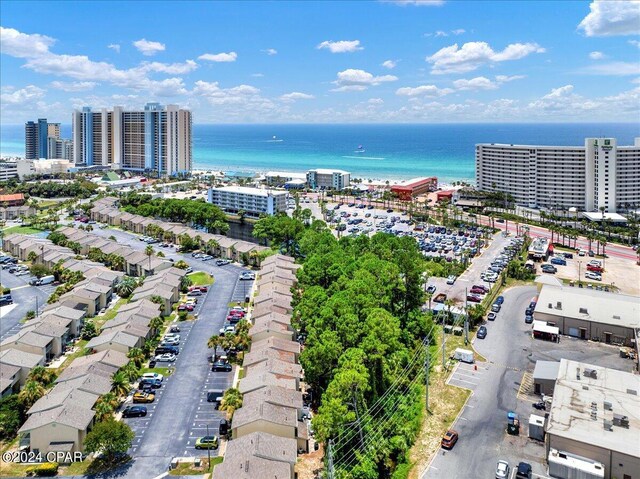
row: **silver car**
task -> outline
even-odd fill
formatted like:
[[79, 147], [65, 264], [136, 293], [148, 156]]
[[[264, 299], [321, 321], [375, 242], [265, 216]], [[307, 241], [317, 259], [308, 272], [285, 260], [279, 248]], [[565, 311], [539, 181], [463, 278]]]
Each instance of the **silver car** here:
[[503, 460], [499, 460], [497, 464], [495, 478], [498, 479], [505, 479], [509, 477], [510, 468], [508, 462]]

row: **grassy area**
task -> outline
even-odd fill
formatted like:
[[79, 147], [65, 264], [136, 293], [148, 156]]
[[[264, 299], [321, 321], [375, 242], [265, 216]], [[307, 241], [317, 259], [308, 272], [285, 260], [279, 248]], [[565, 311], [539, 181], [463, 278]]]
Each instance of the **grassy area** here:
[[71, 364], [72, 361], [78, 357], [83, 356], [85, 352], [85, 347], [88, 342], [87, 340], [81, 340], [76, 343], [78, 350], [66, 358], [62, 365], [58, 368], [57, 373], [59, 374], [67, 367]]
[[34, 466], [31, 464], [7, 463], [1, 460], [0, 465], [0, 477], [26, 477], [26, 471]]
[[93, 319], [94, 323], [98, 329], [102, 327], [105, 323], [115, 317], [120, 307], [129, 302], [129, 298], [120, 298], [112, 308], [108, 310], [105, 314], [99, 317], [96, 317]]
[[166, 377], [171, 375], [174, 371], [175, 370], [163, 367], [147, 368], [143, 368], [145, 367], [141, 368], [141, 374], [148, 373], [156, 373], [161, 374]]
[[193, 286], [200, 286], [209, 285], [213, 283], [213, 277], [205, 272], [195, 272], [197, 273], [192, 273], [188, 275], [192, 282]]
[[[409, 479], [418, 479], [431, 458], [439, 449], [442, 436], [451, 425], [470, 396], [472, 391], [445, 384], [453, 365], [443, 369], [441, 350], [442, 344], [441, 335], [437, 335], [436, 345], [432, 347], [431, 351], [437, 351], [435, 364], [430, 375], [429, 398], [429, 414], [425, 415], [420, 433], [410, 452], [410, 457], [413, 467], [409, 475]], [[464, 338], [459, 336], [446, 335], [445, 362], [449, 363], [449, 357], [457, 347], [464, 347]]]
[[114, 468], [130, 461], [130, 457], [127, 456], [115, 462], [101, 458], [97, 459], [90, 458], [80, 462], [71, 463], [69, 466], [61, 466], [58, 475], [71, 476], [84, 476], [104, 473]]
[[207, 456], [201, 458], [201, 467], [196, 468], [193, 463], [179, 463], [177, 467], [169, 472], [169, 475], [177, 476], [186, 475], [201, 475], [212, 472], [215, 466], [223, 462], [223, 457], [214, 457], [211, 459], [211, 463], [209, 466]]
[[58, 206], [60, 202], [60, 201], [48, 199], [49, 200], [42, 200], [38, 201], [38, 205], [41, 210], [52, 208], [50, 207], [54, 206]]
[[13, 226], [3, 230], [4, 235], [6, 236], [10, 234], [33, 234], [40, 233], [44, 230], [36, 228], [29, 226]]

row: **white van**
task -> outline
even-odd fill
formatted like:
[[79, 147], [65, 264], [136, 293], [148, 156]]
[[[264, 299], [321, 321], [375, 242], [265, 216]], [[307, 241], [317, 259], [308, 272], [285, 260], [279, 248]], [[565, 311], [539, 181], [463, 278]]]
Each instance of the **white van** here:
[[452, 356], [452, 359], [471, 364], [475, 362], [474, 355], [473, 351], [468, 350], [460, 348], [457, 348]]
[[40, 285], [44, 285], [53, 283], [55, 281], [55, 277], [52, 275], [41, 277], [37, 284]]

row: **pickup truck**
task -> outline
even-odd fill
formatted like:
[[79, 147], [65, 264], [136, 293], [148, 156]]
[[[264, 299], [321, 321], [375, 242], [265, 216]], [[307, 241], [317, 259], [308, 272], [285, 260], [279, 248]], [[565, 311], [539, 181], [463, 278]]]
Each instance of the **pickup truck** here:
[[447, 297], [448, 296], [444, 293], [437, 294], [434, 299], [433, 297], [433, 302], [439, 303], [443, 303], [446, 301]]

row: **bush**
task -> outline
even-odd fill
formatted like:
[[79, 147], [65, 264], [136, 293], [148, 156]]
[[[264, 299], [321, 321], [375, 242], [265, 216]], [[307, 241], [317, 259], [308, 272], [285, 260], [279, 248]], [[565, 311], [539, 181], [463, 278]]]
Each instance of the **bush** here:
[[17, 432], [23, 421], [21, 410], [23, 409], [20, 403], [17, 394], [13, 394], [0, 399], [0, 439], [5, 440], [13, 438]]
[[50, 463], [45, 463], [34, 466], [27, 469], [27, 475], [33, 475], [41, 477], [48, 477], [57, 475], [59, 464], [54, 462], [48, 462]]
[[2, 290], [2, 294], [10, 294], [11, 292], [11, 288], [3, 287]]

